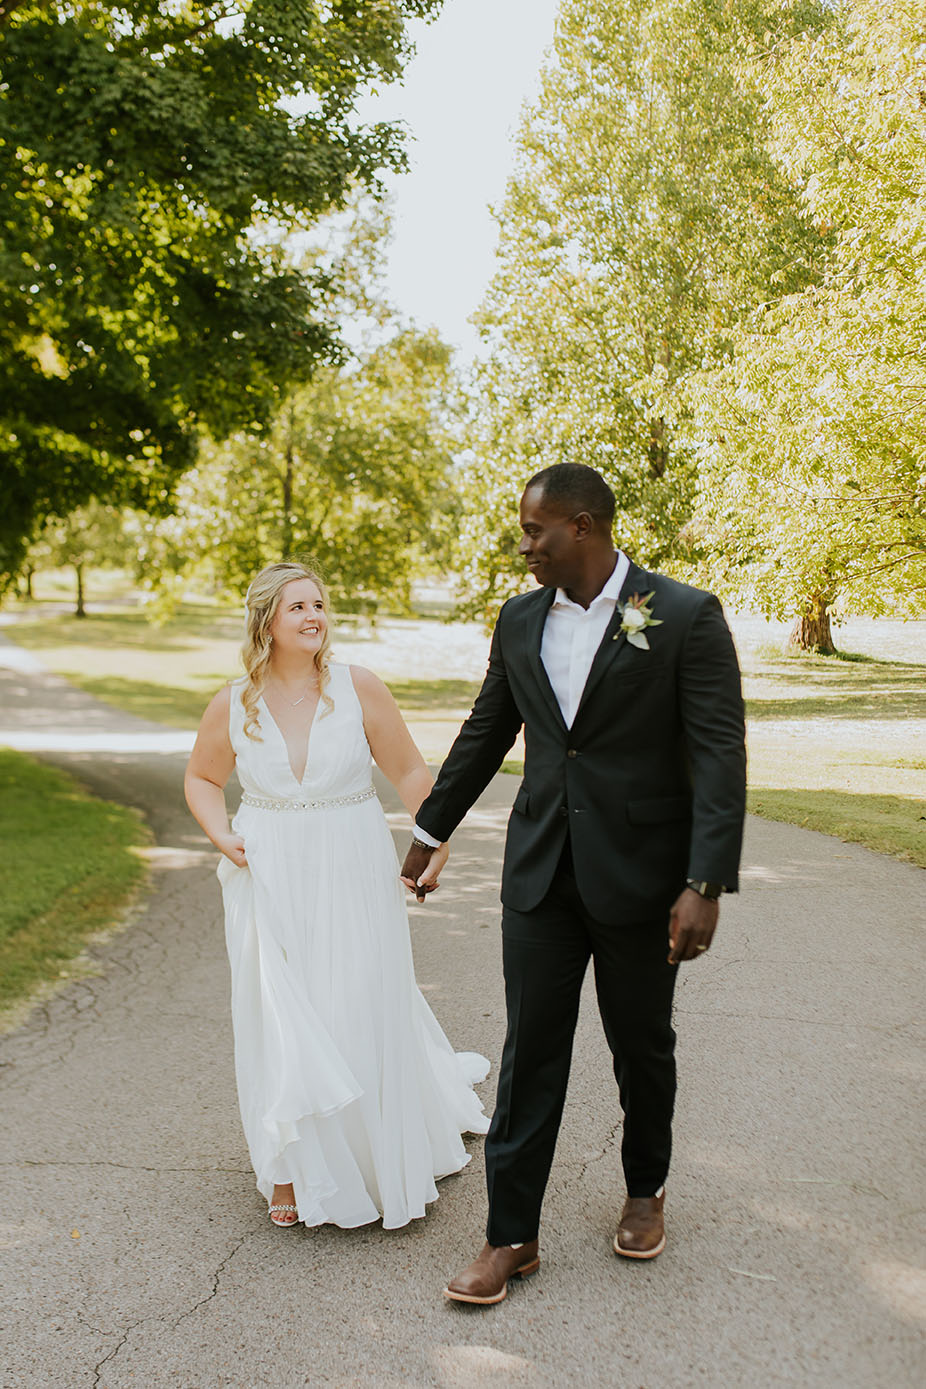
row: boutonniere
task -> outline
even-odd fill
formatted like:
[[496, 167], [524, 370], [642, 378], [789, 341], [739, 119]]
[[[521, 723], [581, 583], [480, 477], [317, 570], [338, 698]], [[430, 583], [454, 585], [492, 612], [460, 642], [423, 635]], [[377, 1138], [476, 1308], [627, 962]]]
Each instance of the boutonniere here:
[[646, 628], [662, 625], [662, 620], [653, 618], [651, 607], [647, 606], [654, 595], [653, 591], [643, 597], [635, 593], [629, 597], [623, 605], [618, 605], [622, 614], [622, 620], [619, 632], [612, 640], [617, 640], [620, 633], [625, 634], [630, 644], [642, 649], [649, 649], [649, 643], [645, 633]]

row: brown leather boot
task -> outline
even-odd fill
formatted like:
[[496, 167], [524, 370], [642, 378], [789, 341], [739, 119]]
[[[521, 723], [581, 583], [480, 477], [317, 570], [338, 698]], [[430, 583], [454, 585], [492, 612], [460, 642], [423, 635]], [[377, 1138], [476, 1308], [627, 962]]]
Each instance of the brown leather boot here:
[[525, 1277], [535, 1272], [539, 1266], [538, 1241], [534, 1239], [518, 1248], [486, 1244], [477, 1259], [447, 1285], [443, 1295], [452, 1300], [481, 1305], [498, 1303], [506, 1297], [508, 1280], [513, 1277]]
[[664, 1248], [666, 1243], [663, 1212], [665, 1191], [658, 1196], [643, 1198], [626, 1198], [613, 1246], [615, 1253], [628, 1258], [647, 1259], [656, 1257]]

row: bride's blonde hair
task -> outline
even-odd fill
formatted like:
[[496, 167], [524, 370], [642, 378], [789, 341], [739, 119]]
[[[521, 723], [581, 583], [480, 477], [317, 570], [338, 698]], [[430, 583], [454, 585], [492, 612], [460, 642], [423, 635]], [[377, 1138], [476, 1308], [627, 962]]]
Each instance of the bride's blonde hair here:
[[[319, 588], [326, 617], [330, 617], [330, 601], [327, 589], [321, 578], [313, 569], [298, 561], [285, 561], [266, 566], [252, 581], [246, 595], [246, 637], [240, 651], [247, 678], [241, 701], [245, 712], [244, 733], [251, 739], [260, 741], [257, 703], [266, 683], [272, 655], [271, 627], [278, 608], [283, 587], [294, 580], [309, 579]], [[330, 629], [327, 625], [321, 645], [313, 658], [318, 677], [320, 696], [329, 711], [334, 703], [326, 692], [329, 676]]]

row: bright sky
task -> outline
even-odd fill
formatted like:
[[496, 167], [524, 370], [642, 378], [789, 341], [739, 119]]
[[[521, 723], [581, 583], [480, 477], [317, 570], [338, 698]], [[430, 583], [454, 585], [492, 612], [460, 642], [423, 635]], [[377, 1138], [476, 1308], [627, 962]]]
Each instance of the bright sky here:
[[423, 327], [435, 324], [444, 338], [470, 356], [476, 348], [476, 334], [466, 320], [478, 307], [492, 272], [497, 230], [487, 204], [500, 203], [513, 162], [513, 143], [522, 103], [534, 97], [541, 61], [553, 38], [558, 0], [446, 0], [438, 19], [429, 25], [417, 23], [410, 29], [418, 50], [402, 81], [363, 101], [359, 109], [363, 120], [403, 120], [409, 128], [410, 173], [389, 181], [395, 201], [395, 237], [388, 266], [388, 292], [401, 314]]

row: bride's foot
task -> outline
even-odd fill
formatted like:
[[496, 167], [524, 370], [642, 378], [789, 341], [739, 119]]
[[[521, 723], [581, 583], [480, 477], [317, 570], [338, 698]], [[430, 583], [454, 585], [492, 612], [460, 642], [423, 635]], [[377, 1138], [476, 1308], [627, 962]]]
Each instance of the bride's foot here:
[[270, 1221], [280, 1227], [286, 1227], [297, 1223], [298, 1216], [292, 1183], [281, 1185], [275, 1185], [269, 1210]]

